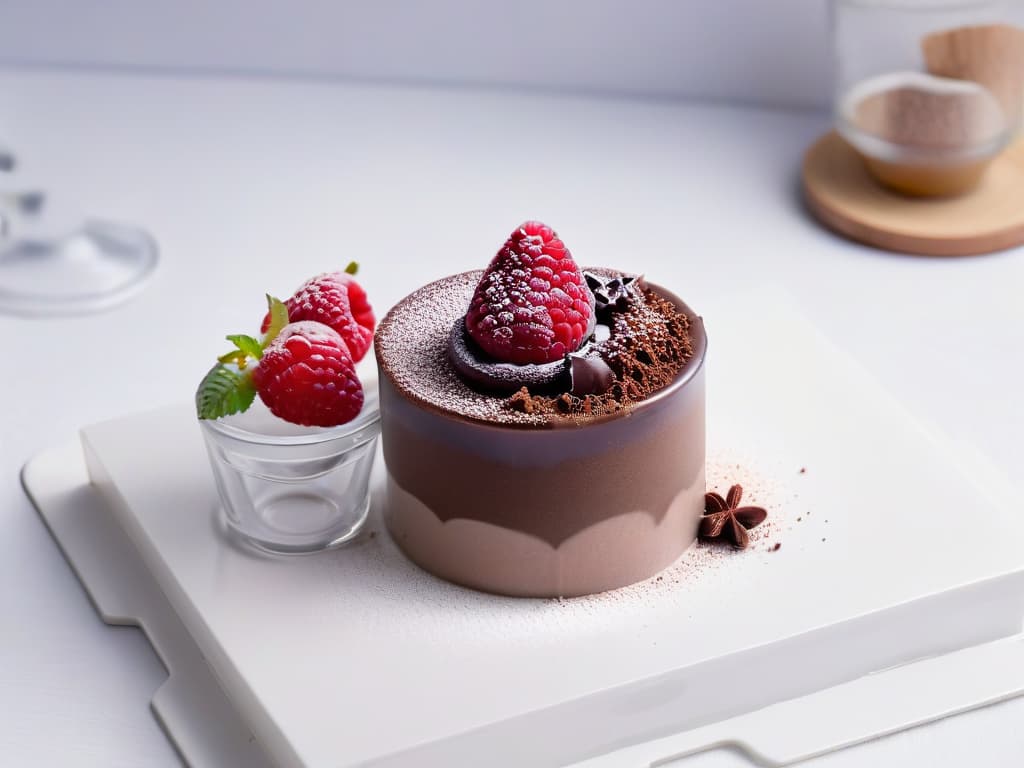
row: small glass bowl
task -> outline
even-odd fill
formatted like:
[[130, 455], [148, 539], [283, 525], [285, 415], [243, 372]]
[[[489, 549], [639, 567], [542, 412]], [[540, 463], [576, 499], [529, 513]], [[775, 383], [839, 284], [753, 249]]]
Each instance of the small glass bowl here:
[[1020, 134], [1024, 87], [1024, 5], [1017, 0], [833, 0], [832, 26], [835, 63], [834, 110], [837, 130], [862, 157], [871, 175], [884, 186], [912, 197], [949, 196], [968, 192], [980, 182], [990, 164]]
[[914, 72], [897, 72], [868, 79], [850, 89], [837, 109], [837, 129], [862, 157], [872, 175], [885, 186], [911, 196], [950, 196], [968, 191], [977, 185], [991, 162], [1012, 140], [1013, 132], [1003, 116], [999, 103], [989, 91], [976, 83]]
[[227, 526], [244, 540], [263, 550], [280, 554], [311, 553], [338, 546], [359, 534], [369, 512], [369, 480], [380, 430], [379, 403], [376, 382], [364, 382], [365, 404], [356, 420], [334, 428], [311, 428], [292, 425], [273, 416], [258, 398], [248, 412], [216, 420], [200, 420]]

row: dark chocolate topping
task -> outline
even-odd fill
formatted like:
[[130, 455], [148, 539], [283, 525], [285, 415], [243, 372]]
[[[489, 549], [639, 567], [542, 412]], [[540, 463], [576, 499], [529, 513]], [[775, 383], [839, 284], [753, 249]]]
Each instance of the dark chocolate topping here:
[[[548, 413], [578, 419], [613, 413], [641, 402], [671, 384], [693, 356], [702, 354], [701, 344], [694, 344], [694, 325], [698, 320], [679, 310], [678, 306], [655, 291], [647, 289], [636, 289], [636, 294], [630, 298], [627, 311], [608, 311], [608, 320], [612, 327], [610, 339], [596, 346], [616, 377], [606, 392], [589, 394], [570, 392], [555, 396], [536, 394], [525, 388], [513, 395], [512, 407], [527, 413]], [[697, 338], [704, 334], [698, 330]]]
[[615, 372], [598, 353], [593, 352], [589, 354], [574, 353], [569, 356], [571, 386], [569, 390], [573, 396], [597, 395], [607, 392], [615, 381]]
[[628, 308], [630, 300], [637, 296], [643, 288], [643, 277], [631, 275], [617, 275], [610, 277], [590, 271], [583, 273], [588, 286], [595, 297], [595, 310], [597, 314], [603, 315], [610, 311], [624, 311]]
[[460, 317], [455, 321], [448, 339], [448, 356], [453, 366], [468, 384], [481, 392], [494, 394], [511, 393], [525, 386], [533, 391], [554, 393], [566, 391], [570, 385], [569, 371], [565, 359], [543, 364], [517, 364], [491, 361], [479, 348], [466, 331], [464, 318]]
[[[610, 417], [656, 394], [660, 390], [693, 374], [704, 354], [704, 335], [699, 318], [676, 297], [653, 285], [637, 293], [644, 299], [635, 301], [629, 312], [613, 313], [619, 328], [606, 340], [601, 324], [595, 327], [595, 341], [613, 345], [613, 356], [607, 361], [619, 378], [608, 393], [578, 397], [567, 392], [554, 398], [526, 391], [526, 396], [537, 402], [526, 408], [519, 393], [512, 398], [483, 393], [466, 383], [449, 358], [448, 343], [454, 324], [463, 317], [482, 272], [476, 271], [449, 276], [422, 287], [394, 306], [381, 321], [376, 334], [375, 349], [381, 372], [406, 397], [422, 406], [458, 419], [503, 426], [543, 428]], [[588, 271], [611, 280], [622, 273], [592, 267]]]
[[475, 343], [466, 330], [464, 322], [460, 317], [453, 326], [448, 341], [448, 357], [454, 368], [469, 385], [482, 393], [497, 395], [514, 393], [525, 386], [531, 393], [556, 395], [567, 391], [577, 396], [605, 393], [614, 381], [615, 373], [602, 358], [602, 343], [611, 338], [611, 329], [602, 323], [595, 326], [593, 337], [578, 351], [568, 354], [565, 359], [545, 364], [516, 364], [492, 361]]
[[589, 320], [584, 342], [579, 350], [570, 353], [562, 360], [544, 364], [516, 364], [491, 359], [472, 339], [462, 318], [456, 320], [448, 340], [448, 352], [451, 363], [470, 386], [484, 393], [495, 394], [509, 394], [525, 387], [532, 395], [558, 395], [567, 392], [577, 397], [603, 394], [611, 387], [617, 375], [605, 359], [612, 350], [606, 343], [613, 335], [608, 323], [597, 324], [598, 312], [607, 321], [617, 312], [627, 311], [631, 300], [638, 296], [642, 278], [629, 275], [605, 275], [590, 271], [583, 274], [594, 298], [594, 310]]

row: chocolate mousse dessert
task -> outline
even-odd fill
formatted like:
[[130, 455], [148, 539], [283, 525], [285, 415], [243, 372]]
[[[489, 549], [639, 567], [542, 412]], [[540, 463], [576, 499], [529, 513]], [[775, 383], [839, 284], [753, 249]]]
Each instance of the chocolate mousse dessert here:
[[603, 268], [580, 269], [554, 230], [538, 222], [527, 222], [513, 232], [486, 269], [447, 277], [420, 288], [391, 309], [378, 328], [374, 345], [379, 365], [383, 447], [387, 470], [386, 522], [393, 538], [411, 560], [438, 576], [474, 588], [507, 595], [543, 597], [580, 596], [625, 586], [652, 576], [676, 560], [696, 538], [705, 506], [704, 331], [701, 319], [674, 294], [634, 274]]

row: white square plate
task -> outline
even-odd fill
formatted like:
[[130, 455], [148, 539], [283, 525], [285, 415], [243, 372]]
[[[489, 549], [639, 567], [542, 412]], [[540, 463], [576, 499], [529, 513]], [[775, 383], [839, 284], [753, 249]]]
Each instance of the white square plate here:
[[232, 544], [216, 522], [217, 499], [199, 430], [189, 405], [91, 426], [82, 432], [90, 475], [242, 716], [272, 758], [281, 765], [561, 765], [727, 719], [921, 658], [1017, 633], [1024, 610], [1022, 524], [1000, 502], [1007, 490], [969, 476], [952, 451], [915, 423], [882, 387], [789, 309], [782, 298], [766, 295], [704, 309], [709, 338], [708, 387], [710, 475], [730, 481], [732, 457], [741, 456], [736, 474], [775, 516], [752, 550], [738, 555], [694, 549], [660, 578], [619, 592], [575, 600], [523, 600], [488, 596], [441, 582], [408, 563], [391, 543], [374, 508], [369, 535], [350, 547], [309, 557], [271, 558]]

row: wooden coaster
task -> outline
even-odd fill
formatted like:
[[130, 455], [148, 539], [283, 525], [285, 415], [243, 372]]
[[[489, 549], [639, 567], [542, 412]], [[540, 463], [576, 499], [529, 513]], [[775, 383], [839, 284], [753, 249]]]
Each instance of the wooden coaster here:
[[860, 156], [836, 132], [829, 132], [809, 148], [804, 159], [802, 177], [806, 201], [811, 211], [827, 226], [845, 236], [887, 250], [926, 255], [951, 256], [979, 254], [1005, 249], [1024, 243], [1024, 141], [1018, 141], [995, 159], [976, 188], [963, 196], [944, 198], [911, 198], [886, 190], [870, 176]]

